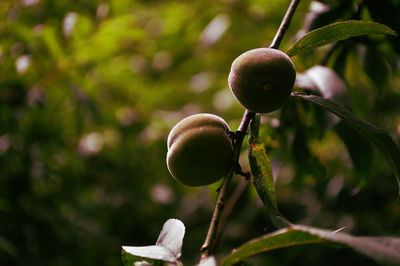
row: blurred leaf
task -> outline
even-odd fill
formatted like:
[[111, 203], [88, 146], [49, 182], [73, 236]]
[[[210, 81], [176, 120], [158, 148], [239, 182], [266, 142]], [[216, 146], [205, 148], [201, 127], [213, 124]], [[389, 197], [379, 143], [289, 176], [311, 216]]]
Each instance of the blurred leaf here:
[[376, 88], [384, 88], [388, 86], [388, 81], [390, 74], [390, 68], [383, 55], [374, 45], [369, 45], [364, 55], [363, 60], [363, 65], [365, 73], [369, 76]]
[[236, 249], [232, 254], [225, 258], [222, 265], [231, 265], [247, 257], [264, 252], [285, 247], [308, 244], [329, 243], [336, 243], [351, 248], [360, 253], [370, 257], [381, 263], [392, 263], [396, 265], [400, 263], [400, 255], [399, 251], [400, 243], [400, 238], [382, 237], [355, 237], [348, 234], [300, 225], [293, 225], [289, 228], [286, 228], [253, 240]]
[[321, 97], [310, 95], [304, 95], [295, 93], [291, 95], [296, 97], [300, 97], [304, 99], [314, 103], [323, 108], [335, 114], [341, 118], [347, 123], [355, 130], [369, 141], [378, 148], [378, 150], [382, 153], [392, 169], [396, 178], [398, 184], [400, 187], [400, 153], [397, 146], [389, 135], [379, 128], [359, 118], [349, 111], [345, 109], [339, 105], [327, 99]]
[[345, 18], [345, 15], [348, 15], [349, 11], [353, 12], [353, 2], [346, 0], [340, 0], [338, 1], [331, 1], [323, 3], [320, 1], [312, 1], [310, 8], [312, 12], [313, 6], [317, 11], [313, 11], [314, 15], [309, 23], [309, 29], [313, 30], [314, 29], [324, 26], [336, 21], [340, 18]]
[[360, 138], [360, 134], [355, 131], [349, 125], [342, 121], [340, 121], [336, 126], [335, 124], [334, 130], [342, 140], [346, 147], [352, 160], [354, 166], [359, 174], [357, 176], [361, 182], [365, 182], [366, 180], [365, 178], [371, 175], [371, 170], [373, 159], [373, 149], [371, 144], [364, 138]]
[[342, 40], [357, 36], [369, 34], [388, 34], [396, 36], [397, 35], [395, 31], [385, 25], [373, 22], [350, 20], [352, 21], [340, 22], [334, 23], [317, 29], [310, 32], [305, 35], [301, 38], [286, 51], [286, 54], [291, 57], [309, 50]]
[[99, 25], [98, 30], [86, 39], [82, 39], [75, 49], [73, 58], [79, 63], [85, 63], [89, 61], [93, 61], [109, 57], [113, 55], [122, 48], [132, 46], [131, 42], [135, 40], [139, 40], [148, 38], [147, 34], [144, 29], [135, 25], [136, 21], [135, 17], [130, 14], [106, 20]]
[[185, 228], [184, 224], [180, 221], [176, 219], [170, 219], [165, 222], [157, 240], [156, 245], [146, 246], [122, 246], [122, 256], [125, 265], [131, 265], [135, 262], [144, 260], [152, 262], [152, 260], [156, 260], [168, 262], [172, 263], [176, 263], [181, 256], [181, 251], [183, 239], [185, 232]]
[[348, 103], [349, 98], [347, 85], [345, 83], [336, 73], [335, 71], [327, 67], [320, 65], [316, 65], [306, 71], [304, 74], [311, 79], [311, 80], [317, 87], [320, 92], [324, 98], [332, 100], [344, 106], [348, 106], [349, 102]]

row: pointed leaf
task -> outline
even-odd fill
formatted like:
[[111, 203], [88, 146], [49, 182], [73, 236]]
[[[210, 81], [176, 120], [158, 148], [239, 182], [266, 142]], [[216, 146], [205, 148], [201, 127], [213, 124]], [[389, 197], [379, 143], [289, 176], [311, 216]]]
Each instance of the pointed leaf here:
[[336, 243], [353, 249], [360, 253], [370, 257], [380, 263], [387, 263], [400, 264], [400, 239], [389, 237], [357, 237], [344, 233], [300, 225], [292, 225], [291, 227], [282, 229], [275, 232], [253, 240], [236, 249], [232, 254], [225, 258], [222, 265], [231, 265], [247, 257], [264, 252], [280, 248], [306, 244], [327, 243]]
[[252, 120], [251, 125], [252, 129], [250, 134], [249, 141], [248, 150], [249, 162], [252, 175], [252, 181], [256, 189], [259, 196], [265, 205], [268, 209], [278, 213], [278, 210], [275, 193], [274, 183], [271, 165], [268, 157], [266, 152], [266, 148], [263, 142], [259, 138], [258, 136], [254, 135], [254, 132], [258, 132], [258, 130], [255, 130], [255, 123], [259, 123], [258, 117]]
[[396, 178], [400, 190], [400, 153], [398, 148], [392, 139], [389, 135], [379, 128], [366, 121], [359, 118], [355, 115], [334, 102], [324, 98], [312, 95], [306, 95], [295, 93], [291, 95], [310, 101], [342, 118], [345, 122], [361, 135], [363, 136], [379, 150], [383, 155], [392, 169]]
[[183, 242], [183, 238], [185, 233], [185, 227], [183, 223], [179, 220], [177, 219], [170, 219], [165, 222], [156, 243], [156, 245], [165, 247], [165, 248], [169, 250], [169, 252], [177, 258], [181, 258], [181, 250]]
[[286, 54], [291, 57], [317, 47], [320, 47], [332, 43], [347, 39], [353, 37], [370, 34], [388, 34], [396, 36], [397, 35], [395, 31], [385, 25], [374, 22], [361, 21], [353, 20], [342, 22], [334, 23], [314, 30], [308, 33], [301, 38], [291, 47], [286, 51]]

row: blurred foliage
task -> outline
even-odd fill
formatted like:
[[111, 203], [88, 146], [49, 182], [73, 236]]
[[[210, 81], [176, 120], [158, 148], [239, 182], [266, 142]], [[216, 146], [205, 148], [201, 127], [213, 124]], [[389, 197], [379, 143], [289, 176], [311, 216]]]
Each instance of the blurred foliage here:
[[[227, 87], [227, 78], [231, 63], [239, 54], [250, 49], [269, 45], [290, 2], [280, 0], [160, 1], [132, 1], [125, 0], [103, 1], [1, 0], [0, 8], [0, 265], [121, 265], [121, 245], [153, 245], [163, 221], [173, 217], [183, 220], [187, 229], [183, 247], [183, 262], [189, 265], [195, 264], [210, 221], [218, 184], [202, 188], [188, 188], [177, 183], [169, 174], [165, 163], [167, 134], [174, 124], [187, 115], [202, 112], [218, 114], [228, 121], [233, 130], [237, 128], [244, 110], [234, 99]], [[355, 235], [399, 235], [400, 211], [395, 202], [397, 191], [393, 175], [384, 159], [375, 152], [366, 153], [370, 158], [367, 172], [353, 166], [351, 153], [363, 154], [363, 146], [349, 152], [337, 131], [323, 125], [328, 123], [322, 109], [292, 98], [282, 110], [262, 116], [260, 136], [267, 146], [277, 183], [277, 199], [280, 211], [294, 222], [333, 229], [341, 227]], [[320, 48], [294, 58], [297, 71], [302, 72], [318, 63], [332, 68], [347, 82], [351, 111], [382, 128], [399, 144], [400, 132], [400, 108], [399, 37], [363, 36]], [[400, 1], [347, 0], [302, 1], [281, 46], [284, 51], [299, 37], [310, 30], [332, 22], [353, 19], [381, 22], [399, 32]], [[216, 257], [225, 255], [248, 239], [265, 234], [273, 229], [254, 190], [248, 187], [242, 195], [229, 220]], [[355, 265], [375, 265], [370, 260], [343, 250], [305, 247], [297, 247], [251, 258], [255, 264], [285, 265], [336, 264], [346, 262]], [[248, 170], [244, 146], [242, 168]]]

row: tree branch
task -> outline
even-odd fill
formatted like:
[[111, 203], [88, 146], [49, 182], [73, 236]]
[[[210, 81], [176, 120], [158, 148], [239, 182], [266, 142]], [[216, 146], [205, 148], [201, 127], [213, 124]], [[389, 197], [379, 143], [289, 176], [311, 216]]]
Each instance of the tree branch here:
[[240, 125], [238, 130], [234, 144], [234, 150], [232, 164], [224, 178], [223, 182], [220, 189], [217, 201], [206, 239], [201, 249], [201, 260], [206, 259], [211, 253], [214, 246], [215, 242], [216, 235], [220, 221], [222, 211], [224, 207], [225, 198], [228, 186], [236, 169], [235, 165], [237, 165], [239, 159], [241, 148], [243, 141], [245, 135], [249, 124], [255, 113], [250, 111], [246, 110], [244, 114]]
[[[217, 233], [221, 218], [221, 214], [224, 207], [227, 190], [233, 175], [235, 173], [239, 159], [241, 148], [246, 132], [251, 120], [253, 119], [256, 113], [246, 110], [244, 113], [241, 123], [236, 133], [236, 137], [234, 143], [234, 148], [232, 164], [225, 176], [222, 184], [219, 190], [219, 194], [205, 241], [201, 248], [201, 257], [200, 262], [206, 259], [212, 252], [216, 242]], [[278, 49], [280, 44], [294, 14], [296, 8], [300, 1], [301, 0], [292, 0], [292, 1], [270, 46], [270, 48]]]
[[270, 46], [270, 48], [278, 49], [281, 42], [287, 29], [288, 29], [290, 23], [296, 9], [300, 1], [301, 0], [292, 0], [290, 5], [284, 17], [276, 34]]

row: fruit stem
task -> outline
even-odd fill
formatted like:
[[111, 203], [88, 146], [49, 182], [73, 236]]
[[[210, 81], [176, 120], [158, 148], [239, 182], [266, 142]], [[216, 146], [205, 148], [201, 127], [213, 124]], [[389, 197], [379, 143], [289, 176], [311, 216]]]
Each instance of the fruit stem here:
[[205, 241], [201, 248], [201, 257], [200, 261], [205, 260], [211, 253], [214, 246], [215, 246], [218, 227], [220, 223], [221, 214], [225, 204], [225, 198], [230, 181], [237, 168], [238, 167], [233, 167], [238, 164], [241, 148], [248, 127], [250, 122], [256, 114], [250, 111], [246, 110], [244, 114], [240, 125], [237, 131], [236, 130], [237, 135], [236, 140], [234, 143], [234, 151], [233, 155], [232, 166], [228, 170], [223, 180], [223, 182], [220, 188], [217, 201]]
[[299, 4], [300, 0], [292, 0], [290, 5], [286, 12], [286, 13], [275, 36], [270, 46], [270, 48], [278, 49], [281, 42], [287, 29], [288, 29], [289, 25], [294, 14], [298, 4]]

